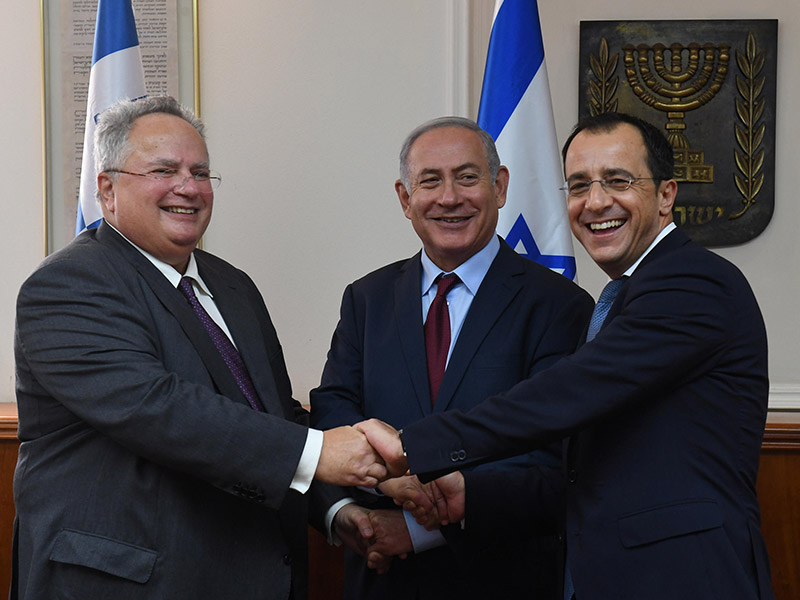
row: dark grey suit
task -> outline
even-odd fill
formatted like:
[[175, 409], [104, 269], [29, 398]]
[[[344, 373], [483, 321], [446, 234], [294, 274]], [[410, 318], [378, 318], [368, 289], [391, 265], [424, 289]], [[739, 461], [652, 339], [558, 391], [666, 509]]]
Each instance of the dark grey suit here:
[[[200, 275], [210, 288], [249, 371], [266, 413], [251, 411], [224, 362], [186, 300], [146, 258], [104, 223], [98, 230], [87, 232], [46, 260], [23, 285], [18, 298], [15, 344], [21, 446], [14, 485], [17, 514], [13, 598], [285, 598], [306, 596], [307, 500], [289, 488], [307, 437], [307, 414], [292, 397], [281, 348], [265, 305], [253, 282], [242, 272], [206, 252], [195, 251]], [[335, 497], [335, 491], [313, 484], [310, 496], [326, 495], [321, 508]]]

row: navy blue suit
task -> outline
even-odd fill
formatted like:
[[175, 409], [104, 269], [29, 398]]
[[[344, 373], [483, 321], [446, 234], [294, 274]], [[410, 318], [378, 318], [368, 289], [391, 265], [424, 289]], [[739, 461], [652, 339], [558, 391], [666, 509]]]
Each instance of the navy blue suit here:
[[429, 477], [471, 464], [521, 452], [537, 445], [571, 436], [567, 457], [567, 549], [577, 600], [773, 599], [755, 486], [768, 400], [767, 343], [763, 319], [747, 281], [733, 265], [692, 242], [679, 229], [666, 236], [646, 257], [623, 286], [598, 336], [571, 356], [469, 412], [440, 414], [405, 427], [403, 439], [412, 472]]
[[[311, 391], [312, 425], [325, 429], [376, 417], [400, 428], [430, 415], [455, 409], [468, 410], [487, 396], [502, 392], [521, 380], [553, 364], [576, 348], [592, 310], [592, 298], [570, 281], [518, 255], [502, 240], [501, 247], [472, 302], [447, 367], [434, 409], [429, 396], [422, 317], [420, 256], [389, 265], [349, 285], [344, 293], [341, 312], [319, 388]], [[535, 464], [541, 505], [548, 504], [523, 526], [516, 516], [505, 511], [480, 517], [479, 507], [470, 508], [466, 532], [453, 525], [444, 532], [448, 545], [393, 562], [388, 575], [370, 573], [361, 557], [347, 556], [346, 598], [440, 598], [523, 597], [550, 598], [558, 596], [560, 549], [556, 536], [561, 524], [564, 479], [560, 464], [560, 443], [547, 449], [505, 463], [485, 465], [498, 483], [509, 470]], [[359, 502], [370, 502], [374, 497], [358, 496]], [[468, 498], [471, 473], [466, 473]], [[390, 501], [380, 506], [397, 508]]]

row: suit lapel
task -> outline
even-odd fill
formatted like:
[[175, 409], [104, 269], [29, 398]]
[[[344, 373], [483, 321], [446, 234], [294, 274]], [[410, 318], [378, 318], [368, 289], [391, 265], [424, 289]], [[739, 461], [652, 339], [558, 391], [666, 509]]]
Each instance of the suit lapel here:
[[231, 399], [247, 405], [247, 400], [241, 392], [234, 378], [207, 332], [184, 297], [149, 260], [108, 225], [103, 222], [98, 229], [96, 239], [119, 255], [136, 270], [162, 305], [177, 321], [205, 365], [218, 392]]
[[406, 262], [394, 286], [394, 318], [403, 355], [420, 408], [425, 415], [432, 413], [428, 380], [424, 336], [422, 323], [421, 286], [421, 266], [419, 254]]
[[[257, 326], [259, 320], [250, 303], [241, 301], [246, 297], [245, 290], [240, 288], [239, 282], [228, 276], [225, 271], [215, 268], [205, 260], [202, 252], [195, 252], [200, 274], [212, 293], [214, 301], [222, 315], [245, 365], [261, 402], [266, 412], [273, 414], [284, 415], [279, 398], [266, 349], [266, 345], [261, 336], [261, 328]], [[242, 400], [246, 403], [246, 399], [241, 395]], [[236, 390], [240, 391], [237, 383]]]
[[[634, 279], [642, 269], [646, 270], [649, 264], [670, 253], [674, 250], [685, 244], [690, 243], [690, 239], [684, 232], [679, 229], [675, 229], [666, 236], [646, 255], [629, 279]], [[628, 282], [622, 286], [609, 311], [601, 327], [601, 331], [621, 310], [626, 303], [626, 297], [630, 287]], [[585, 334], [583, 341], [585, 343]]]
[[489, 269], [471, 305], [450, 358], [435, 405], [435, 413], [446, 410], [481, 344], [501, 315], [519, 292], [521, 285], [513, 276], [521, 271], [515, 264], [517, 256], [505, 242], [501, 241], [501, 248]]

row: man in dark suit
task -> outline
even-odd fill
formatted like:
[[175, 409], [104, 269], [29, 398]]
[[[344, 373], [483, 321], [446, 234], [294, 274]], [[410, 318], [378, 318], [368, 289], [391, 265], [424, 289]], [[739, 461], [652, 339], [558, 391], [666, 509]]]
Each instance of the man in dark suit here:
[[323, 512], [342, 491], [311, 479], [342, 485], [374, 485], [385, 471], [360, 433], [349, 427], [323, 433], [308, 429], [306, 412], [293, 400], [280, 344], [261, 295], [247, 275], [215, 256], [195, 249], [211, 217], [214, 181], [200, 122], [169, 97], [118, 103], [101, 116], [97, 132], [98, 193], [105, 221], [44, 261], [20, 289], [15, 340], [20, 449], [14, 484], [16, 511], [12, 598], [302, 598], [306, 597], [308, 497]]
[[[501, 392], [573, 351], [587, 324], [593, 305], [589, 295], [569, 280], [515, 253], [495, 232], [499, 209], [505, 202], [509, 173], [501, 164], [491, 137], [470, 120], [447, 117], [423, 124], [408, 136], [401, 153], [401, 179], [394, 184], [402, 207], [422, 241], [423, 250], [413, 257], [384, 267], [347, 286], [320, 387], [311, 392], [312, 424], [323, 429], [356, 423], [373, 416], [400, 428], [429, 415], [455, 409], [468, 410], [487, 396]], [[350, 552], [346, 560], [346, 598], [404, 599], [433, 598], [557, 598], [562, 549], [558, 542], [564, 483], [560, 463], [560, 443], [515, 459], [483, 465], [483, 474], [466, 473], [465, 478], [488, 476], [496, 483], [504, 481], [506, 471], [533, 468], [540, 476], [543, 510], [524, 528], [511, 515], [480, 515], [478, 506], [468, 514], [465, 529], [456, 524], [428, 534], [391, 502], [391, 497], [401, 498], [401, 487], [414, 485], [410, 478], [381, 487], [385, 498], [353, 491], [355, 498], [369, 510], [374, 531], [369, 561]], [[431, 386], [426, 339], [440, 274], [452, 273], [459, 278], [447, 294], [450, 356], [437, 393]], [[403, 561], [394, 560], [386, 574], [369, 570], [375, 554], [408, 555]], [[354, 504], [341, 510], [356, 510]]]
[[[570, 221], [574, 234], [619, 290], [616, 299], [601, 298], [587, 337], [592, 338], [602, 319], [601, 306], [611, 307], [599, 332], [574, 354], [467, 413], [440, 414], [406, 426], [400, 436], [376, 420], [361, 426], [399, 472], [409, 464], [412, 472], [429, 477], [570, 436], [567, 457], [567, 562], [577, 600], [753, 599], [773, 599], [755, 486], [768, 399], [767, 344], [764, 325], [756, 300], [745, 278], [733, 265], [690, 241], [671, 221], [677, 185], [672, 176], [672, 148], [656, 128], [628, 115], [606, 114], [581, 121], [564, 147]], [[444, 491], [457, 502], [458, 492]]]

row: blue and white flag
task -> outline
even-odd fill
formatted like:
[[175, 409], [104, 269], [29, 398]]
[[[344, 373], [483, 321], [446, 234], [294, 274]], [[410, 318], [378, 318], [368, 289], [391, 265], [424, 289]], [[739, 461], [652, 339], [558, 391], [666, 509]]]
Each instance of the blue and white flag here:
[[506, 206], [500, 211], [497, 231], [517, 252], [574, 280], [577, 274], [564, 192], [559, 189], [564, 183], [555, 131], [551, 99], [544, 57], [544, 50], [536, 0], [497, 0], [488, 51], [477, 123], [494, 138], [502, 162], [511, 172]]
[[99, 0], [92, 60], [89, 83], [79, 197], [76, 225], [76, 235], [84, 230], [97, 227], [102, 219], [101, 209], [96, 200], [97, 176], [94, 163], [94, 135], [98, 115], [121, 99], [138, 99], [145, 96], [144, 73], [131, 0]]

